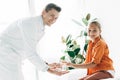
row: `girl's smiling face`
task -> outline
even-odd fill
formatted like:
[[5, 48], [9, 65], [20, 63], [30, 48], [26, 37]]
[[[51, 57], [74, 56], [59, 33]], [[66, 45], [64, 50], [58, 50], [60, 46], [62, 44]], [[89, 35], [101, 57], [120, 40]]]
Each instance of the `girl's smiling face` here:
[[91, 23], [89, 26], [88, 30], [88, 34], [90, 38], [94, 41], [95, 39], [96, 38], [100, 36], [101, 32], [101, 30], [99, 26], [94, 23]]

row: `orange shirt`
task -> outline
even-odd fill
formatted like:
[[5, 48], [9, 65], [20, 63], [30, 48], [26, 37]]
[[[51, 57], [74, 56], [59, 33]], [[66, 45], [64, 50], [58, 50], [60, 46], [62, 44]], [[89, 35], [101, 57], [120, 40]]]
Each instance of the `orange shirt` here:
[[90, 41], [88, 45], [87, 53], [85, 63], [93, 62], [98, 65], [92, 68], [88, 68], [88, 69], [87, 72], [88, 70], [87, 74], [89, 75], [97, 71], [102, 70], [114, 70], [112, 62], [113, 64], [113, 62], [109, 57], [109, 50], [107, 45], [104, 40], [99, 37], [97, 37], [94, 42]]

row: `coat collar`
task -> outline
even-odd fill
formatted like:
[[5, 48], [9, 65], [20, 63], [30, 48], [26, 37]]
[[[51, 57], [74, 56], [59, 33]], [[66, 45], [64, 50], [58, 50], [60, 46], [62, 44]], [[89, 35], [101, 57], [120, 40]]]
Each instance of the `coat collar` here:
[[95, 38], [94, 42], [90, 41], [90, 44], [95, 44], [102, 38], [98, 37], [96, 38]]

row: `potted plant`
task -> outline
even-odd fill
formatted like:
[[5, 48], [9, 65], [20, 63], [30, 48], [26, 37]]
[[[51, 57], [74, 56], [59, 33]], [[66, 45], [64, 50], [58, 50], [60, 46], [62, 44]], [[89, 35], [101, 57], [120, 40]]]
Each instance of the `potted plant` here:
[[[67, 38], [62, 37], [62, 42], [65, 44], [66, 48], [64, 51], [65, 55], [60, 58], [62, 60], [68, 61], [72, 63], [79, 64], [81, 64], [85, 59], [85, 58], [80, 52], [81, 49], [79, 44], [77, 43], [76, 39], [73, 39], [71, 34], [70, 33], [67, 37]], [[68, 67], [70, 69], [74, 69], [72, 67]]]
[[[70, 61], [73, 63], [77, 63], [78, 64], [83, 62], [85, 58], [84, 59], [83, 55], [80, 54], [80, 50], [81, 50], [80, 46], [77, 42], [76, 39], [72, 39], [72, 35], [70, 33], [65, 40], [64, 36], [63, 38], [62, 36], [62, 41], [66, 46], [66, 48], [64, 52], [68, 54], [69, 56]], [[80, 61], [76, 61], [78, 57], [79, 58], [82, 59]], [[64, 56], [60, 58], [64, 60], [66, 58]]]

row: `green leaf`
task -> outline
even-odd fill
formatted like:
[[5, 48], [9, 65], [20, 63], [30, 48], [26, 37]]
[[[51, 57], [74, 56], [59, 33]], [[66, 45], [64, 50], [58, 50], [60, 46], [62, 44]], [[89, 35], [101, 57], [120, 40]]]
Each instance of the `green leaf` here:
[[66, 39], [66, 43], [67, 42], [71, 39], [72, 35], [70, 34], [69, 34]]
[[65, 56], [63, 56], [59, 59], [64, 60], [65, 60]]
[[76, 45], [77, 45], [77, 43], [74, 39], [73, 44]]
[[63, 36], [61, 37], [62, 43], [66, 43], [66, 41], [64, 37]]
[[85, 30], [84, 32], [84, 36], [87, 36], [87, 32]]
[[89, 19], [90, 21], [90, 13], [88, 13], [86, 17], [87, 22]]
[[76, 69], [72, 67], [68, 67], [69, 70]]
[[67, 45], [71, 44], [72, 40], [70, 40], [65, 44]]
[[74, 45], [73, 44], [68, 47], [70, 48], [74, 46]]
[[77, 58], [81, 59], [81, 62], [80, 63], [84, 62], [85, 60], [84, 56], [80, 54], [79, 53], [76, 57], [77, 60]]
[[75, 64], [75, 58], [71, 58], [70, 60], [72, 61], [70, 62]]
[[74, 51], [67, 51], [69, 56], [73, 58], [75, 57], [75, 55]]
[[88, 20], [87, 22], [86, 18], [82, 18], [82, 22], [87, 26], [88, 24]]
[[74, 50], [74, 54], [77, 55], [78, 55], [78, 54], [80, 50], [80, 48], [78, 48]]
[[84, 51], [86, 52], [88, 44], [85, 44], [84, 47]]
[[83, 57], [83, 55], [79, 54], [75, 57], [78, 58], [82, 59]]

